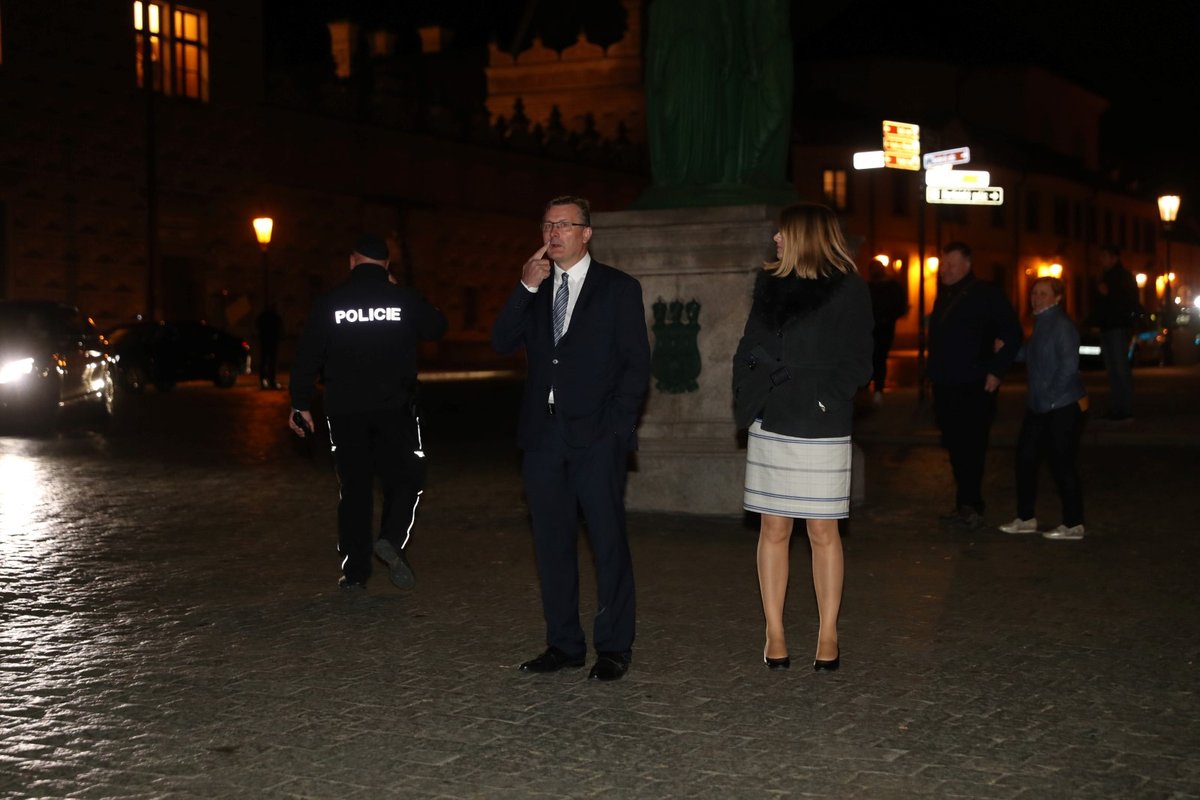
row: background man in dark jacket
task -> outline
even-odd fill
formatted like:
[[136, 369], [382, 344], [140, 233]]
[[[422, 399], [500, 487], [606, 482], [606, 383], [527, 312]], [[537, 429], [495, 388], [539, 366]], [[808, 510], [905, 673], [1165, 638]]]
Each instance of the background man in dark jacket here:
[[260, 364], [259, 362], [260, 388], [268, 390], [272, 390], [281, 388], [277, 380], [277, 361], [278, 351], [283, 325], [283, 321], [275, 306], [271, 303], [257, 317], [256, 324], [259, 340]]
[[1128, 354], [1134, 320], [1140, 309], [1138, 288], [1134, 276], [1120, 261], [1118, 247], [1107, 243], [1100, 250], [1100, 263], [1104, 270], [1098, 283], [1093, 316], [1101, 331], [1102, 353], [1110, 383], [1110, 393], [1105, 419], [1116, 421], [1130, 419], [1133, 414], [1133, 376]]
[[974, 529], [983, 526], [982, 483], [988, 440], [996, 406], [996, 394], [1002, 378], [1015, 359], [1023, 334], [1014, 308], [997, 286], [978, 280], [971, 270], [971, 249], [963, 242], [951, 242], [944, 247], [939, 270], [939, 288], [929, 321], [929, 359], [926, 373], [933, 386], [935, 414], [950, 459], [956, 487], [955, 510], [941, 520]]
[[887, 376], [887, 362], [889, 353], [894, 341], [897, 321], [907, 313], [909, 308], [905, 288], [887, 270], [880, 262], [872, 259], [869, 269], [869, 288], [874, 323], [872, 365], [873, 401], [877, 404], [882, 402]]
[[627, 540], [624, 495], [628, 451], [636, 448], [635, 428], [650, 376], [650, 351], [640, 283], [629, 275], [593, 260], [587, 250], [592, 233], [589, 204], [580, 197], [559, 197], [546, 204], [541, 223], [543, 246], [523, 265], [521, 277], [493, 326], [492, 347], [505, 354], [524, 346], [528, 371], [518, 428], [518, 443], [524, 452], [522, 476], [531, 516], [546, 628], [546, 651], [519, 666], [525, 672], [549, 672], [583, 666], [588, 648], [579, 619], [577, 542], [579, 509], [585, 518], [596, 568], [597, 606], [592, 639], [598, 657], [588, 678], [616, 681], [626, 673], [631, 659], [636, 613], [632, 563]]
[[[340, 587], [361, 590], [371, 573], [372, 551], [389, 566], [392, 583], [404, 589], [413, 586], [414, 577], [405, 555], [425, 479], [424, 455], [416, 403], [417, 341], [438, 339], [446, 332], [447, 318], [415, 290], [388, 282], [389, 252], [385, 240], [366, 234], [359, 239], [350, 258], [350, 278], [315, 302], [300, 338], [290, 380], [292, 411], [288, 426], [301, 437], [314, 433], [311, 407], [318, 370], [323, 370], [325, 389], [324, 404], [340, 489], [338, 509], [338, 551], [342, 557]], [[376, 475], [383, 486], [384, 503], [380, 535], [372, 548], [373, 489]]]

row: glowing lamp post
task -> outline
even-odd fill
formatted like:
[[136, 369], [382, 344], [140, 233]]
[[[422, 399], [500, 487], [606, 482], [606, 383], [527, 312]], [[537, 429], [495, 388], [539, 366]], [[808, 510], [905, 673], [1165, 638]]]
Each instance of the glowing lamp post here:
[[1173, 288], [1174, 274], [1171, 270], [1171, 241], [1170, 232], [1177, 217], [1180, 205], [1180, 197], [1176, 195], [1164, 195], [1157, 198], [1160, 217], [1164, 230], [1166, 270], [1167, 274], [1167, 284], [1165, 300], [1168, 306], [1173, 306]]
[[263, 299], [263, 309], [270, 308], [270, 299], [268, 254], [273, 228], [273, 219], [269, 217], [259, 217], [252, 221], [253, 228], [262, 253]]

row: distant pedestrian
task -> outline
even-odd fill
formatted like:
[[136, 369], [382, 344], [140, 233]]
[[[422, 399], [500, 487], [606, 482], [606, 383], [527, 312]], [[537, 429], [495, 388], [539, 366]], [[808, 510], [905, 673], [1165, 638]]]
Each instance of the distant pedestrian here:
[[257, 329], [259, 341], [259, 361], [260, 389], [271, 390], [281, 388], [277, 380], [277, 358], [283, 323], [282, 319], [275, 306], [271, 303], [257, 316]]
[[1042, 535], [1049, 539], [1076, 540], [1084, 537], [1083, 502], [1081, 484], [1076, 463], [1087, 403], [1087, 395], [1079, 370], [1079, 335], [1075, 325], [1062, 308], [1065, 284], [1057, 277], [1041, 277], [1031, 285], [1030, 298], [1035, 320], [1033, 332], [1021, 352], [1027, 366], [1028, 392], [1026, 412], [1020, 431], [1016, 452], [1017, 518], [999, 527], [1002, 532], [1013, 534], [1030, 534], [1039, 532], [1035, 513], [1039, 461], [1044, 454], [1048, 455], [1052, 474], [1062, 502], [1062, 524]]
[[1093, 317], [1101, 332], [1102, 355], [1109, 379], [1110, 391], [1107, 409], [1103, 418], [1112, 421], [1130, 420], [1133, 415], [1133, 378], [1129, 355], [1129, 349], [1133, 328], [1141, 309], [1136, 281], [1133, 275], [1121, 262], [1119, 247], [1109, 244], [1100, 248], [1099, 261], [1104, 270], [1097, 287]]
[[975, 529], [983, 526], [984, 505], [982, 484], [990, 430], [995, 414], [997, 389], [1016, 356], [1023, 334], [1014, 308], [999, 288], [974, 276], [970, 249], [964, 242], [951, 242], [944, 247], [939, 269], [939, 288], [929, 321], [929, 357], [926, 374], [933, 387], [935, 417], [941, 430], [942, 444], [948, 451], [955, 484], [955, 507], [939, 521]]
[[749, 430], [743, 508], [761, 514], [757, 561], [761, 597], [766, 626], [763, 661], [770, 670], [790, 667], [783, 616], [789, 576], [789, 545], [796, 519], [804, 519], [812, 556], [812, 572], [820, 625], [813, 669], [834, 670], [841, 664], [837, 625], [844, 579], [844, 563], [838, 520], [848, 518], [851, 480], [851, 431], [854, 394], [871, 377], [872, 319], [869, 290], [857, 272], [833, 212], [820, 205], [794, 205], [783, 210], [775, 240], [777, 256], [756, 277], [752, 307], [733, 360], [733, 384], [736, 424]]
[[[338, 508], [338, 551], [341, 556], [341, 588], [363, 589], [371, 573], [372, 552], [388, 565], [393, 584], [408, 589], [415, 581], [406, 554], [425, 480], [424, 452], [417, 405], [417, 342], [440, 339], [447, 329], [447, 318], [415, 290], [389, 283], [387, 267], [390, 254], [385, 240], [368, 234], [358, 239], [349, 260], [350, 278], [316, 301], [299, 340], [290, 380], [292, 407], [289, 426], [300, 437], [314, 434], [311, 410], [316, 376], [323, 369], [325, 386], [324, 405], [340, 490]], [[372, 544], [373, 494], [376, 477], [382, 485], [384, 500], [379, 538]]]
[[879, 261], [872, 260], [869, 269], [869, 286], [874, 323], [872, 364], [873, 402], [877, 405], [882, 403], [886, 383], [888, 357], [894, 341], [896, 322], [908, 313], [909, 308], [905, 288], [887, 270]]
[[503, 354], [524, 348], [529, 369], [518, 424], [518, 443], [523, 451], [522, 476], [531, 517], [544, 619], [546, 650], [518, 667], [524, 673], [547, 673], [585, 665], [587, 639], [579, 618], [579, 575], [577, 550], [580, 510], [586, 523], [596, 572], [597, 608], [592, 627], [592, 641], [597, 657], [588, 678], [608, 682], [621, 679], [630, 667], [636, 624], [636, 603], [633, 569], [626, 531], [625, 490], [628, 455], [637, 445], [636, 425], [650, 377], [650, 353], [641, 284], [627, 274], [593, 259], [587, 249], [592, 235], [589, 204], [584, 198], [565, 196], [552, 199], [544, 207], [540, 226], [542, 245], [522, 266], [520, 276], [492, 329], [492, 346]]

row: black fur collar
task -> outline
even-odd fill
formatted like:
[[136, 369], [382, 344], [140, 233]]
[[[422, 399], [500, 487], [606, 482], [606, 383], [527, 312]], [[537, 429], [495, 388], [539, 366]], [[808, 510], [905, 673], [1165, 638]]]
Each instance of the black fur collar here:
[[754, 312], [765, 322], [775, 328], [782, 328], [788, 321], [808, 315], [828, 302], [846, 276], [838, 271], [825, 278], [807, 279], [800, 278], [794, 274], [779, 278], [763, 270], [757, 277], [754, 290]]

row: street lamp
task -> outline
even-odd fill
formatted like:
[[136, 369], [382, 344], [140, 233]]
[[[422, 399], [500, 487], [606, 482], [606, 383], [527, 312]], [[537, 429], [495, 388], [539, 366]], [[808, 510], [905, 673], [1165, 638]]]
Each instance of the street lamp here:
[[268, 254], [273, 228], [273, 219], [269, 217], [259, 217], [252, 221], [253, 228], [262, 253], [263, 297], [263, 304], [264, 310], [270, 306], [270, 295], [268, 261]]
[[1157, 201], [1161, 220], [1163, 224], [1164, 232], [1167, 279], [1167, 290], [1165, 299], [1168, 307], [1173, 307], [1173, 291], [1172, 284], [1174, 280], [1174, 274], [1171, 270], [1171, 240], [1170, 233], [1173, 225], [1177, 218], [1180, 205], [1180, 197], [1176, 195], [1165, 195], [1157, 197]]

